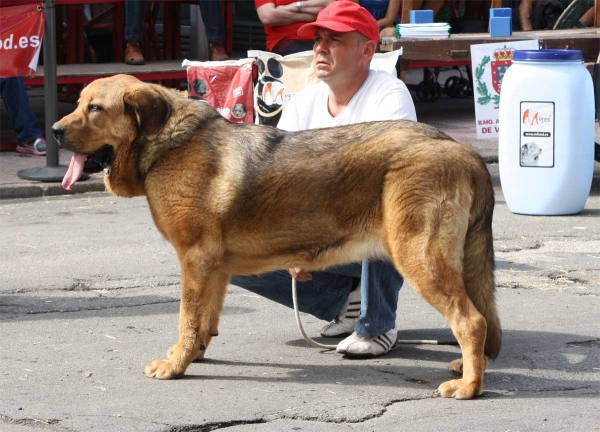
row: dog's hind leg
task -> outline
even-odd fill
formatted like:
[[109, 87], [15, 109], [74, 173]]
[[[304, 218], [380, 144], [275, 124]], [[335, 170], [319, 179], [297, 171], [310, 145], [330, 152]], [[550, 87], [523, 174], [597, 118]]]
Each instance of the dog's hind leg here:
[[416, 230], [403, 227], [401, 220], [391, 225], [388, 242], [392, 259], [398, 270], [409, 282], [413, 289], [442, 314], [449, 324], [462, 350], [463, 358], [462, 378], [443, 383], [438, 389], [443, 397], [454, 397], [458, 399], [469, 399], [482, 394], [484, 373], [487, 365], [487, 359], [484, 354], [484, 347], [486, 336], [486, 320], [468, 297], [463, 278], [462, 263], [464, 239], [468, 223], [468, 216], [461, 206], [443, 203], [436, 209], [422, 213], [420, 229]]
[[170, 348], [167, 354], [168, 360], [156, 360], [147, 365], [144, 372], [147, 376], [162, 379], [170, 379], [183, 374], [192, 361], [203, 358], [206, 350], [213, 336], [217, 334], [219, 320], [230, 275], [214, 270], [206, 270], [212, 266], [206, 264], [206, 256], [196, 248], [192, 248], [179, 254], [182, 270], [182, 288], [179, 321], [179, 339], [176, 345]]
[[449, 324], [461, 348], [463, 361], [462, 372], [462, 378], [443, 383], [439, 388], [440, 394], [444, 397], [454, 397], [458, 399], [470, 399], [481, 394], [483, 390], [483, 379], [488, 360], [484, 354], [484, 348], [486, 333], [486, 322], [484, 318], [477, 310], [467, 295], [460, 270], [452, 268], [441, 256], [439, 251], [426, 252], [419, 260], [412, 259], [408, 265], [400, 265], [404, 275], [413, 287], [424, 299], [441, 313]]

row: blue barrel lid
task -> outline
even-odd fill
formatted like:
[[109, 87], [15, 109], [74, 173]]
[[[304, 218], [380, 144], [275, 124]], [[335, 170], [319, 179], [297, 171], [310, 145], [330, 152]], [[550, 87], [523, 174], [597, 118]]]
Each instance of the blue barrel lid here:
[[541, 50], [516, 50], [513, 57], [513, 61], [549, 62], [566, 61], [583, 61], [583, 55], [581, 50], [572, 50], [566, 49], [562, 50], [550, 49], [543, 49]]

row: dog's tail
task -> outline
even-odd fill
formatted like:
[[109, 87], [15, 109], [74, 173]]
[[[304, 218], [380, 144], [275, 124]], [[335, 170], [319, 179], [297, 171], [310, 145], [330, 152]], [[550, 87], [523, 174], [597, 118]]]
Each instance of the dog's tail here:
[[475, 196], [471, 210], [471, 220], [466, 237], [463, 262], [463, 278], [468, 296], [478, 310], [484, 317], [487, 323], [487, 333], [485, 345], [485, 353], [489, 358], [494, 359], [498, 356], [501, 346], [502, 332], [495, 301], [495, 279], [494, 275], [495, 265], [492, 230], [492, 219], [495, 200], [493, 188], [490, 177], [484, 164], [482, 163], [485, 175], [478, 178], [474, 183]]

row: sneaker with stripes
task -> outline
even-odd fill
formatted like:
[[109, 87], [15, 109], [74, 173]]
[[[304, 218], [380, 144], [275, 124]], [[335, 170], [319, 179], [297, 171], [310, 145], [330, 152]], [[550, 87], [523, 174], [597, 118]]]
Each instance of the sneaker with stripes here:
[[[361, 291], [359, 286], [358, 286], [353, 290], [351, 291], [345, 304], [338, 315], [333, 321], [322, 328], [320, 332], [321, 336], [330, 338], [347, 336], [354, 332], [354, 328], [360, 314], [361, 302]], [[354, 284], [359, 285], [360, 279]]]
[[16, 148], [16, 152], [24, 154], [30, 154], [38, 156], [46, 156], [46, 140], [42, 137], [40, 137], [28, 143], [23, 143], [19, 142]]
[[369, 358], [381, 356], [398, 347], [397, 341], [398, 333], [395, 328], [374, 338], [364, 338], [354, 333], [339, 343], [337, 346], [336, 352], [343, 354], [345, 357], [360, 358]]

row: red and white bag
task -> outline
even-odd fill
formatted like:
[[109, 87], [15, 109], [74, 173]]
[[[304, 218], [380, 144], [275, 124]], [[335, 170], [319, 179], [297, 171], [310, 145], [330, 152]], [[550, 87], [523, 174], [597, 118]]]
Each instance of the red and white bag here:
[[234, 122], [254, 123], [252, 73], [254, 59], [242, 59], [235, 61], [202, 62], [185, 60], [182, 65], [187, 67], [188, 98], [205, 100], [227, 119]]

